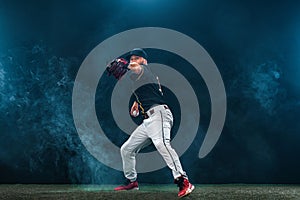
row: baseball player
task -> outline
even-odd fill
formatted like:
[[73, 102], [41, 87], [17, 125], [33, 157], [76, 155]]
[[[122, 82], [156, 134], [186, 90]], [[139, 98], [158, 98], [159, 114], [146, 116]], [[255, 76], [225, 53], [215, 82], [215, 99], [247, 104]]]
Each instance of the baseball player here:
[[[116, 191], [125, 190], [138, 190], [137, 173], [135, 167], [137, 153], [145, 146], [149, 145], [149, 141], [153, 143], [157, 150], [163, 158], [167, 165], [172, 171], [174, 179], [174, 183], [178, 185], [179, 189], [178, 197], [183, 197], [189, 194], [193, 191], [194, 187], [189, 181], [185, 171], [183, 170], [178, 156], [174, 149], [171, 147], [170, 140], [170, 134], [173, 123], [173, 118], [172, 113], [165, 101], [163, 92], [158, 79], [150, 70], [147, 65], [147, 54], [143, 49], [135, 48], [129, 53], [128, 60], [130, 60], [127, 66], [128, 73], [127, 74], [135, 85], [145, 81], [150, 80], [151, 82], [140, 87], [133, 92], [135, 99], [130, 111], [131, 116], [135, 117], [141, 113], [144, 118], [142, 124], [137, 127], [126, 142], [121, 146], [121, 154], [124, 174], [127, 180], [126, 184], [115, 188]], [[120, 74], [124, 75], [125, 71]], [[120, 79], [121, 76], [115, 77]]]

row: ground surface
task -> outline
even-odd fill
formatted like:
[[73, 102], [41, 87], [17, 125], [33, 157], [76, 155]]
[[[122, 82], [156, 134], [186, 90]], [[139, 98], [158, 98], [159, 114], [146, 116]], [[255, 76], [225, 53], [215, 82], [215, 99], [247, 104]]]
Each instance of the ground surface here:
[[[31, 184], [27, 185], [19, 184], [4, 184], [0, 186], [0, 199], [53, 199], [57, 200], [64, 199], [86, 199], [90, 200], [99, 199], [107, 199], [111, 200], [120, 199], [124, 200], [128, 199], [132, 200], [139, 199], [145, 200], [150, 199], [162, 199], [167, 200], [174, 199], [178, 199], [177, 194], [177, 188], [173, 185], [152, 185], [140, 184], [140, 191], [122, 191], [116, 192], [112, 189], [116, 186], [110, 185], [39, 185]], [[225, 199], [223, 200], [237, 199], [241, 200], [248, 199], [255, 199], [259, 200], [268, 199], [272, 200], [281, 199], [300, 199], [300, 185], [259, 185], [229, 184], [224, 185], [195, 185], [196, 187], [193, 193], [182, 199]]]

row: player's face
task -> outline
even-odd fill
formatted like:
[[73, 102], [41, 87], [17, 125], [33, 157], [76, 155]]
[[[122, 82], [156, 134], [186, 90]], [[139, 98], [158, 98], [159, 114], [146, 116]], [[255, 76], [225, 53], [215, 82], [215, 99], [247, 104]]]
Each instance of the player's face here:
[[130, 59], [130, 62], [135, 62], [141, 65], [142, 64], [144, 64], [144, 58], [139, 56], [133, 55], [132, 55]]

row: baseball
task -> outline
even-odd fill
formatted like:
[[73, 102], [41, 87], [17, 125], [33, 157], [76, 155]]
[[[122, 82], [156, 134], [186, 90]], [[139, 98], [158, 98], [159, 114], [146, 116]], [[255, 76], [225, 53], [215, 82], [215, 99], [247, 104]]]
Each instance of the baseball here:
[[134, 110], [132, 113], [133, 116], [136, 117], [139, 115], [139, 111]]

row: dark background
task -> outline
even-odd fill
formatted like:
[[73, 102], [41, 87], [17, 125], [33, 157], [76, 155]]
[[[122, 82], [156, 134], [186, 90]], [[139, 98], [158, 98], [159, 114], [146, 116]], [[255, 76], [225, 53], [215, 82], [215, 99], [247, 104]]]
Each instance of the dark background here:
[[[299, 123], [300, 105], [300, 4], [296, 1], [257, 1], [220, 0], [178, 1], [156, 0], [129, 0], [111, 1], [107, 0], [39, 1], [1, 1], [0, 3], [0, 165], [0, 183], [86, 183], [103, 184], [118, 183], [124, 179], [122, 173], [107, 167], [90, 155], [82, 144], [74, 126], [71, 107], [73, 84], [78, 70], [83, 60], [93, 48], [110, 36], [129, 29], [148, 26], [163, 27], [179, 31], [191, 37], [204, 47], [216, 63], [222, 76], [226, 89], [228, 105], [226, 121], [221, 137], [212, 152], [202, 159], [198, 159], [198, 153], [203, 137], [200, 131], [192, 145], [181, 158], [184, 167], [193, 183], [300, 183], [299, 161], [300, 127]], [[185, 71], [185, 76], [194, 86], [200, 101], [201, 113], [200, 130], [206, 131], [210, 119], [209, 96], [200, 75], [196, 81], [192, 68], [183, 61], [174, 62], [165, 51], [158, 58], [153, 50], [153, 59]], [[166, 168], [158, 171], [139, 175], [139, 181], [149, 183], [172, 183], [171, 171]], [[110, 113], [109, 100], [102, 105], [101, 100], [108, 98], [111, 80], [104, 76], [102, 82], [106, 83], [108, 90], [99, 86], [96, 100], [97, 112]], [[120, 137], [115, 143], [122, 144], [126, 138]], [[115, 127], [107, 126], [113, 132]]]

